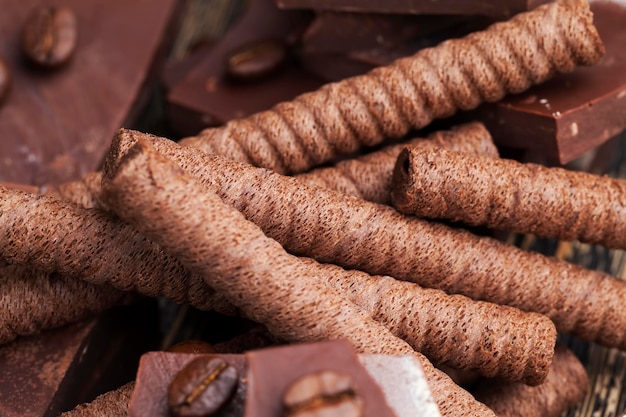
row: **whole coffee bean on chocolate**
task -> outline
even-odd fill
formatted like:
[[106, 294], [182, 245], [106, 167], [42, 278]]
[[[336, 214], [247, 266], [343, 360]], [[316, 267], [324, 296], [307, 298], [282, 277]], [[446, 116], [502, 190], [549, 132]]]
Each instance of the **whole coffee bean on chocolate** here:
[[78, 29], [76, 16], [72, 10], [66, 7], [41, 6], [34, 9], [25, 22], [21, 34], [21, 44], [23, 52], [31, 61], [41, 66], [50, 68], [60, 66], [69, 60], [76, 49]]
[[202, 356], [193, 360], [178, 373], [168, 387], [168, 404], [172, 415], [179, 417], [209, 416], [216, 412], [232, 398], [238, 384], [239, 376], [236, 368], [228, 364], [224, 359], [207, 356]]
[[255, 81], [268, 76], [276, 72], [284, 63], [287, 57], [287, 48], [283, 43], [273, 40], [268, 40], [249, 44], [236, 50], [230, 54], [227, 60], [227, 72], [230, 77], [236, 80], [243, 81]]
[[9, 69], [5, 62], [0, 58], [0, 105], [8, 95], [10, 89], [11, 81], [11, 77]]
[[305, 375], [292, 383], [287, 389], [284, 395], [283, 402], [286, 417], [321, 417], [325, 416], [342, 417], [358, 417], [362, 415], [363, 405], [363, 399], [357, 394], [354, 382], [350, 375], [329, 370]]

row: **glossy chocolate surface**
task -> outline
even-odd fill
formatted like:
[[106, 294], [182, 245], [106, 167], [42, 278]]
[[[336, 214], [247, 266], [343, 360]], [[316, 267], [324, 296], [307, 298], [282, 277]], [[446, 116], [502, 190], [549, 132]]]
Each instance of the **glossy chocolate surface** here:
[[530, 10], [542, 3], [546, 4], [547, 0], [508, 0], [496, 1], [474, 0], [440, 0], [436, 1], [428, 0], [388, 0], [384, 1], [370, 0], [276, 0], [277, 4], [283, 8], [305, 9], [359, 12], [382, 13], [427, 14], [444, 14], [449, 15], [453, 14], [486, 15], [504, 18], [509, 17], [517, 13]]
[[177, 4], [176, 0], [158, 0], [147, 2], [135, 2], [95, 0], [91, 1], [69, 0], [62, 4], [74, 11], [77, 20], [78, 32], [77, 44], [71, 60], [62, 67], [51, 71], [35, 67], [23, 56], [20, 45], [20, 30], [32, 9], [36, 6], [54, 3], [50, 1], [22, 0], [7, 0], [2, 2], [0, 17], [0, 53], [12, 74], [12, 90], [0, 108], [0, 181], [40, 185], [47, 183], [57, 183], [75, 179], [84, 173], [97, 169], [115, 131], [135, 118], [133, 112], [141, 101], [143, 86]]
[[[577, 68], [573, 73], [560, 75], [544, 84], [532, 88], [525, 93], [505, 98], [502, 102], [481, 107], [476, 114], [483, 121], [498, 144], [514, 148], [532, 149], [548, 156], [563, 164], [572, 161], [626, 129], [626, 7], [607, 2], [592, 2], [591, 7], [594, 14], [594, 22], [606, 47], [606, 55], [594, 66]], [[469, 118], [474, 119], [475, 112]]]

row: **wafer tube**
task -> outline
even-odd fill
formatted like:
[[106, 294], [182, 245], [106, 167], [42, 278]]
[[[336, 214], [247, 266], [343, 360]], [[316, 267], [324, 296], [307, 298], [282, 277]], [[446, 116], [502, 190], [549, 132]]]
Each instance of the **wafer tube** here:
[[247, 221], [239, 212], [223, 203], [217, 195], [209, 192], [200, 184], [144, 142], [135, 145], [125, 156], [118, 166], [105, 165], [104, 198], [117, 213], [139, 229], [141, 233], [153, 239], [192, 270], [203, 276], [207, 282], [252, 319], [266, 325], [274, 335], [288, 341], [307, 341], [341, 338], [351, 341], [359, 352], [366, 353], [415, 354], [423, 368], [443, 415], [493, 415], [490, 411], [457, 386], [444, 374], [433, 367], [424, 356], [414, 352], [412, 348], [335, 291], [323, 284], [304, 262], [286, 253], [277, 242], [265, 236], [257, 226]]
[[395, 278], [415, 282], [425, 287], [442, 289], [446, 292], [463, 294], [471, 298], [515, 307], [544, 314], [551, 318], [560, 332], [576, 334], [579, 338], [626, 350], [626, 311], [623, 306], [626, 295], [626, 283], [601, 272], [588, 269], [536, 253], [524, 251], [489, 238], [481, 238], [467, 232], [401, 214], [391, 207], [376, 204], [329, 190], [307, 187], [294, 178], [280, 175], [268, 170], [193, 151], [167, 140], [123, 129], [116, 137], [107, 159], [111, 165], [120, 153], [139, 138], [149, 139], [159, 151], [176, 161], [184, 170], [197, 177], [208, 187], [216, 191], [224, 201], [240, 210], [249, 219], [261, 227], [267, 235], [277, 240], [291, 253], [367, 272], [373, 275], [388, 275]]
[[132, 294], [120, 291], [106, 285], [95, 285], [72, 278], [53, 273], [42, 272], [20, 265], [0, 267], [0, 343], [7, 343], [19, 337], [34, 334], [44, 330], [54, 328], [92, 316], [114, 306], [129, 303], [133, 298]]
[[134, 381], [126, 384], [116, 389], [100, 395], [90, 403], [81, 404], [70, 411], [62, 413], [59, 417], [128, 417], [128, 405], [135, 385]]
[[502, 99], [506, 93], [518, 93], [561, 72], [570, 72], [577, 66], [596, 63], [605, 50], [592, 22], [592, 15], [586, 0], [560, 0], [513, 17], [509, 22], [496, 23], [484, 31], [473, 33], [464, 38], [445, 41], [438, 46], [425, 49], [410, 57], [398, 60], [388, 66], [375, 69], [369, 73], [326, 85], [314, 92], [304, 94], [291, 101], [278, 104], [270, 110], [255, 114], [245, 119], [234, 120], [219, 128], [205, 129], [199, 136], [183, 139], [182, 144], [199, 148], [208, 153], [217, 154], [285, 174], [304, 172], [337, 156], [353, 152], [361, 147], [378, 144], [385, 138], [396, 138], [405, 135], [409, 130], [424, 127], [435, 119], [447, 117], [459, 110], [473, 109], [483, 102], [492, 102]]
[[5, 237], [0, 242], [0, 261], [16, 265], [29, 265], [41, 271], [77, 278], [95, 284], [107, 284], [125, 291], [135, 291], [148, 296], [162, 296], [179, 303], [188, 302], [193, 306], [203, 310], [220, 309], [221, 304], [216, 304], [221, 298], [198, 277], [190, 273], [175, 259], [165, 254], [157, 245], [138, 234], [135, 229], [109, 214], [93, 209], [84, 209], [74, 204], [59, 200], [53, 196], [37, 195], [0, 187], [0, 234]]
[[356, 196], [369, 201], [384, 204], [389, 204], [393, 168], [398, 156], [404, 147], [410, 145], [426, 148], [440, 147], [457, 152], [475, 153], [495, 157], [499, 155], [489, 133], [482, 123], [474, 122], [458, 126], [450, 130], [434, 132], [425, 139], [421, 138], [415, 139], [399, 144], [387, 146], [378, 151], [367, 154], [357, 158], [344, 160], [331, 167], [320, 168], [296, 176], [299, 180], [308, 185], [332, 189]]
[[556, 331], [552, 322], [546, 316], [534, 313], [525, 313], [515, 308], [474, 301], [462, 295], [449, 295], [439, 290], [422, 288], [413, 283], [399, 281], [385, 276], [372, 276], [359, 271], [348, 271], [338, 266], [329, 264], [318, 264], [309, 258], [307, 262], [320, 271], [318, 275], [323, 277], [353, 302], [361, 307], [375, 319], [390, 329], [392, 333], [406, 341], [417, 351], [421, 352], [437, 365], [444, 364], [460, 370], [476, 370], [480, 375], [511, 381], [521, 381], [526, 384], [537, 385], [545, 379], [552, 361], [556, 339]]
[[568, 409], [575, 406], [582, 401], [588, 389], [589, 382], [585, 369], [576, 356], [564, 346], [559, 344], [556, 349], [552, 366], [547, 378], [543, 384], [533, 387], [518, 383], [504, 383], [500, 381], [487, 381], [479, 386], [476, 393], [477, 398], [484, 402], [495, 412], [498, 417], [559, 417]]
[[460, 221], [470, 225], [483, 225], [494, 229], [536, 234], [543, 237], [554, 237], [564, 240], [576, 239], [587, 243], [598, 244], [611, 248], [626, 249], [626, 181], [557, 167], [551, 168], [532, 163], [523, 164], [514, 160], [489, 158], [473, 155], [463, 155], [440, 149], [422, 149], [411, 147], [403, 151], [399, 157], [393, 175], [394, 182], [392, 196], [393, 204], [399, 211], [429, 218], [442, 218]]

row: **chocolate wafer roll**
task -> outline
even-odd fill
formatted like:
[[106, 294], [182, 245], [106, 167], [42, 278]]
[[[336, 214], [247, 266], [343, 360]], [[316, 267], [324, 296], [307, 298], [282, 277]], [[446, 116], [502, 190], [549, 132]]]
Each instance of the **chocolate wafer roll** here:
[[626, 249], [626, 181], [557, 167], [552, 168], [532, 163], [523, 164], [509, 159], [486, 158], [476, 155], [463, 155], [440, 149], [422, 149], [411, 147], [401, 152], [394, 170], [392, 200], [393, 204], [399, 211], [429, 218], [444, 218], [472, 225], [484, 225], [491, 228], [569, 240], [577, 239], [583, 242], [603, 245], [610, 248]]
[[37, 333], [43, 330], [54, 328], [92, 316], [114, 306], [129, 303], [133, 298], [132, 294], [115, 289], [107, 285], [95, 285], [55, 273], [41, 272], [22, 265], [12, 265], [0, 267], [0, 343], [7, 343], [18, 337]]
[[515, 308], [484, 302], [474, 301], [462, 295], [449, 295], [439, 290], [422, 288], [415, 284], [396, 280], [390, 277], [369, 275], [359, 271], [348, 271], [338, 266], [329, 264], [318, 264], [313, 260], [309, 259], [305, 261], [320, 270], [319, 274], [353, 302], [360, 306], [376, 320], [388, 327], [393, 334], [405, 340], [417, 351], [421, 352], [437, 365], [444, 364], [460, 370], [474, 370], [483, 376], [500, 378], [509, 381], [521, 381], [526, 384], [536, 385], [544, 381], [552, 361], [556, 339], [556, 330], [553, 323], [544, 315], [533, 313], [525, 313]]
[[123, 291], [135, 291], [148, 296], [162, 296], [179, 303], [188, 302], [195, 307], [203, 310], [222, 309], [221, 298], [198, 277], [186, 270], [179, 261], [167, 255], [155, 244], [137, 233], [135, 229], [109, 214], [95, 209], [86, 209], [50, 196], [32, 194], [0, 187], [0, 234], [5, 237], [0, 242], [0, 260], [9, 264], [26, 265], [48, 273], [57, 273], [96, 284], [108, 284]]
[[422, 50], [413, 56], [398, 60], [388, 66], [375, 69], [369, 73], [326, 85], [314, 92], [304, 94], [289, 102], [280, 103], [271, 109], [243, 119], [230, 121], [223, 127], [204, 130], [199, 136], [183, 139], [182, 144], [199, 148], [208, 153], [217, 154], [285, 174], [304, 172], [337, 156], [353, 152], [361, 147], [378, 144], [385, 138], [396, 138], [405, 135], [409, 130], [424, 127], [436, 118], [448, 117], [460, 109], [467, 110], [477, 107], [480, 103], [500, 100], [506, 93], [518, 93], [559, 73], [572, 71], [576, 65], [596, 63], [605, 50], [592, 21], [592, 14], [586, 0], [559, 0], [514, 17], [508, 22], [496, 23], [484, 31], [473, 33], [464, 38], [445, 41], [438, 46]]
[[545, 382], [538, 386], [533, 387], [518, 383], [506, 383], [495, 380], [486, 381], [477, 388], [476, 397], [485, 403], [495, 412], [498, 417], [559, 417], [568, 409], [575, 406], [582, 401], [588, 389], [589, 382], [586, 370], [575, 355], [564, 346], [559, 344], [556, 349], [552, 366]]
[[490, 411], [457, 386], [444, 374], [433, 367], [424, 356], [414, 352], [411, 347], [328, 286], [303, 262], [284, 251], [280, 244], [264, 235], [262, 231], [233, 208], [228, 206], [215, 194], [207, 191], [203, 186], [144, 142], [134, 145], [117, 166], [106, 164], [103, 185], [103, 197], [117, 213], [180, 260], [190, 269], [203, 276], [207, 282], [252, 319], [267, 326], [270, 331], [278, 337], [287, 341], [309, 341], [340, 338], [348, 339], [361, 353], [414, 354], [420, 360], [443, 415], [493, 415]]
[[117, 135], [108, 158], [113, 165], [118, 154], [139, 138], [150, 139], [159, 151], [176, 161], [184, 170], [197, 177], [209, 188], [216, 191], [224, 201], [236, 208], [292, 253], [313, 258], [321, 262], [338, 264], [347, 268], [361, 270], [373, 275], [388, 275], [395, 278], [415, 282], [425, 287], [440, 289], [450, 294], [459, 293], [477, 300], [484, 300], [544, 314], [551, 318], [560, 332], [574, 334], [583, 339], [626, 350], [626, 310], [623, 306], [626, 295], [626, 283], [601, 272], [591, 270], [533, 252], [528, 252], [489, 238], [479, 237], [467, 232], [402, 214], [390, 207], [369, 202], [334, 191], [307, 187], [294, 178], [283, 176], [271, 171], [201, 153], [160, 138], [125, 130]]
[[475, 153], [494, 157], [498, 157], [498, 152], [492, 140], [491, 136], [482, 123], [475, 122], [458, 126], [446, 131], [438, 131], [431, 134], [426, 138], [418, 138], [399, 144], [387, 146], [378, 151], [367, 154], [357, 158], [344, 160], [331, 167], [320, 168], [296, 176], [299, 180], [308, 185], [332, 189], [370, 201], [387, 205], [390, 201], [389, 193], [391, 188], [393, 168], [398, 156], [404, 147], [409, 145], [426, 148], [440, 147], [457, 152]]

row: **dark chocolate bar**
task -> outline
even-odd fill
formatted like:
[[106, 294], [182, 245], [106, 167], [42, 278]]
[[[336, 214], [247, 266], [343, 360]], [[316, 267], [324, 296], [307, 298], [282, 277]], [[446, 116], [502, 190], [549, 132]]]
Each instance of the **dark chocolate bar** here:
[[51, 70], [36, 68], [27, 61], [19, 49], [19, 38], [22, 24], [34, 6], [49, 2], [30, 0], [7, 0], [2, 2], [0, 17], [0, 54], [11, 71], [13, 83], [11, 91], [0, 109], [0, 181], [39, 185], [46, 183], [58, 183], [75, 179], [86, 172], [97, 169], [115, 131], [135, 119], [137, 109], [143, 101], [144, 87], [160, 46], [180, 2], [173, 0], [157, 0], [149, 2], [115, 2], [100, 0], [87, 1], [73, 0], [64, 1], [63, 5], [73, 10], [77, 18], [78, 32], [78, 43], [71, 60], [61, 67]]
[[168, 118], [173, 129], [182, 134], [196, 134], [203, 128], [222, 124], [234, 118], [240, 118], [264, 110], [281, 101], [289, 100], [302, 93], [317, 89], [323, 82], [289, 62], [277, 73], [258, 82], [243, 83], [227, 79], [227, 60], [230, 54], [240, 48], [260, 41], [273, 40], [285, 42], [288, 46], [293, 44], [298, 40], [310, 21], [311, 14], [295, 11], [290, 12], [278, 10], [272, 0], [253, 0], [244, 14], [224, 36], [214, 46], [205, 49], [206, 53], [201, 60], [196, 53], [189, 57], [193, 62], [183, 77], [180, 65], [176, 67], [175, 79], [180, 81], [172, 86], [172, 75], [164, 75], [172, 88], [167, 96], [168, 108]]
[[559, 163], [565, 164], [583, 155], [626, 129], [626, 8], [616, 3], [599, 1], [590, 3], [594, 15], [594, 22], [606, 47], [606, 53], [599, 63], [590, 67], [580, 67], [570, 74], [560, 75], [542, 85], [536, 86], [522, 94], [508, 97], [499, 103], [486, 105], [468, 115], [468, 119], [479, 119], [484, 122], [497, 144], [508, 147], [528, 149], [538, 152]]
[[140, 355], [147, 350], [154, 349], [157, 342], [156, 322], [149, 322], [150, 317], [155, 317], [156, 304], [151, 302], [114, 309], [95, 318], [41, 333], [37, 335], [20, 338], [11, 343], [0, 346], [0, 415], [4, 417], [57, 417], [61, 412], [73, 409], [77, 404], [93, 400], [97, 395], [117, 387], [131, 380], [135, 374]]
[[549, 0], [508, 0], [494, 1], [472, 0], [440, 0], [436, 1], [428, 0], [388, 0], [384, 1], [368, 0], [276, 0], [277, 6], [287, 9], [303, 9], [324, 10], [348, 12], [381, 13], [417, 14], [471, 15], [486, 15], [501, 18], [506, 18], [518, 13], [532, 9]]

